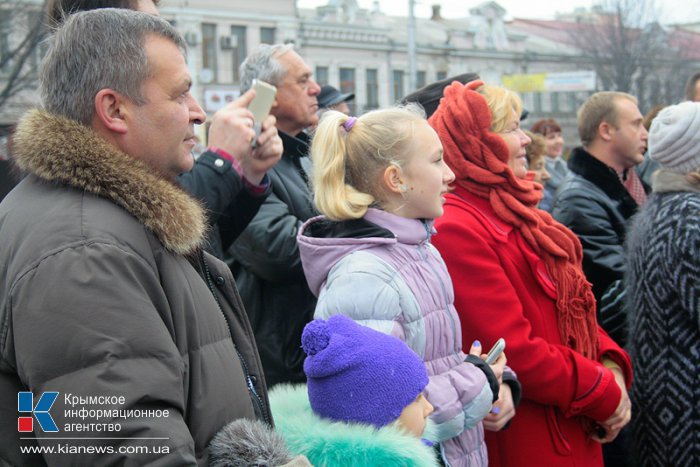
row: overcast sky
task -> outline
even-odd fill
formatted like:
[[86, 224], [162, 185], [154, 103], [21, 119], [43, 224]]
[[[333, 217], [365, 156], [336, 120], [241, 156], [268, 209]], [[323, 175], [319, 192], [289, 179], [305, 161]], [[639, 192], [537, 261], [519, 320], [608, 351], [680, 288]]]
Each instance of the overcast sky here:
[[[589, 7], [593, 2], [589, 0], [562, 0], [554, 2], [550, 0], [499, 0], [496, 2], [506, 9], [509, 17], [552, 19], [557, 12], [570, 12], [577, 7]], [[662, 12], [662, 22], [700, 21], [700, 0], [657, 0], [657, 4]], [[483, 3], [483, 0], [416, 0], [415, 13], [417, 17], [430, 17], [432, 4], [441, 4], [442, 17], [455, 18], [467, 16], [470, 8]], [[380, 0], [380, 9], [389, 15], [408, 15], [408, 0]], [[298, 6], [302, 8], [310, 8], [327, 4], [327, 0], [298, 0]], [[358, 4], [363, 8], [371, 8], [374, 0], [358, 0]]]

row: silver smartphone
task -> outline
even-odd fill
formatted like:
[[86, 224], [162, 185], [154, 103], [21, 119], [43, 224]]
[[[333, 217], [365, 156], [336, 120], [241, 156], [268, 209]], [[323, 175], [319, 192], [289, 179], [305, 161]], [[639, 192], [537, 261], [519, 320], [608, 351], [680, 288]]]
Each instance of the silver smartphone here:
[[263, 121], [269, 114], [271, 108], [276, 96], [277, 88], [269, 83], [255, 79], [252, 86], [257, 93], [249, 105], [248, 108], [253, 115], [254, 121], [254, 126], [256, 137], [253, 141], [253, 146], [256, 145], [257, 138], [261, 131], [261, 125]]
[[500, 355], [505, 349], [506, 343], [504, 338], [499, 338], [492, 348], [490, 350], [485, 358], [485, 362], [490, 365], [494, 364], [494, 362], [498, 359]]

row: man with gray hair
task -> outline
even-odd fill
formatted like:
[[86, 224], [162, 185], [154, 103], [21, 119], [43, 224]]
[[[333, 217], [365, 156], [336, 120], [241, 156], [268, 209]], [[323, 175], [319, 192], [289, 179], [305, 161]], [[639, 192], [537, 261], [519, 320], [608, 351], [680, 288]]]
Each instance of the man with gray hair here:
[[306, 282], [301, 263], [295, 235], [302, 223], [317, 214], [313, 207], [309, 184], [310, 160], [308, 156], [309, 139], [304, 130], [318, 123], [316, 97], [321, 89], [312, 77], [311, 69], [290, 45], [262, 45], [241, 64], [241, 92], [250, 87], [254, 78], [277, 86], [277, 94], [271, 112], [276, 118], [277, 126], [284, 148], [280, 162], [268, 172], [272, 185], [272, 192], [248, 226], [229, 250], [232, 268], [244, 303], [254, 329], [268, 384], [305, 381], [302, 365], [305, 356], [300, 346], [304, 325], [312, 319], [316, 301]]
[[[224, 258], [224, 252], [240, 234], [257, 212], [261, 204], [270, 192], [269, 178], [265, 176], [270, 167], [277, 163], [282, 153], [282, 144], [275, 127], [274, 117], [268, 116], [261, 124], [262, 132], [257, 138], [257, 145], [254, 150], [250, 142], [255, 136], [253, 116], [248, 109], [256, 91], [249, 91], [216, 112], [210, 122], [206, 151], [198, 157], [192, 169], [180, 175], [176, 181], [205, 206], [209, 225], [206, 250], [219, 258]], [[123, 8], [158, 15], [157, 0], [49, 0], [47, 5], [48, 23], [54, 27], [59, 25], [71, 14], [81, 11], [106, 8]]]
[[202, 207], [172, 182], [193, 166], [194, 124], [201, 123], [206, 116], [189, 91], [192, 82], [185, 60], [185, 42], [169, 23], [155, 16], [127, 10], [105, 9], [73, 14], [55, 34], [41, 68], [40, 81], [43, 110], [30, 111], [19, 123], [15, 139], [16, 161], [29, 175], [0, 203], [0, 414], [0, 463], [15, 465], [114, 465], [208, 465], [208, 444], [227, 423], [240, 418], [258, 419], [272, 425], [262, 368], [250, 327], [227, 266], [202, 251], [206, 221]]

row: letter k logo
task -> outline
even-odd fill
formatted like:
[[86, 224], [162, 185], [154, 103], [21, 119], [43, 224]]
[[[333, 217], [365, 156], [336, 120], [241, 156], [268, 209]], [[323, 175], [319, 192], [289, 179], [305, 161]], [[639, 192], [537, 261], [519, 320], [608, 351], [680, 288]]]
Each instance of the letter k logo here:
[[[49, 413], [52, 406], [57, 398], [59, 393], [54, 391], [43, 392], [35, 407], [33, 403], [33, 392], [18, 392], [18, 412], [23, 413], [32, 413], [41, 427], [42, 431], [47, 432], [56, 432], [60, 431]], [[18, 432], [33, 432], [33, 420], [31, 416], [18, 418]]]

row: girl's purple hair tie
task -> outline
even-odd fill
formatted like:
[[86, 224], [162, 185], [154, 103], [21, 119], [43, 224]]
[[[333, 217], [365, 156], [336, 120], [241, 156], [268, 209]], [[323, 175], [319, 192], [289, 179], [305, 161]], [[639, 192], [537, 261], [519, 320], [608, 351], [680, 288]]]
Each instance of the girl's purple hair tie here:
[[349, 132], [357, 121], [357, 118], [355, 117], [349, 117], [342, 125], [346, 131], [347, 132]]

